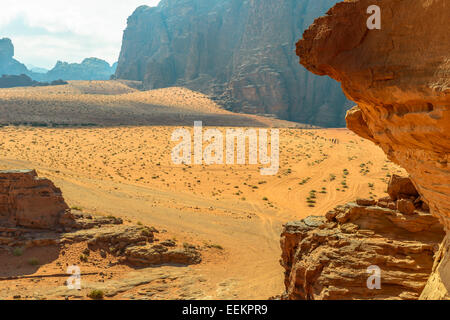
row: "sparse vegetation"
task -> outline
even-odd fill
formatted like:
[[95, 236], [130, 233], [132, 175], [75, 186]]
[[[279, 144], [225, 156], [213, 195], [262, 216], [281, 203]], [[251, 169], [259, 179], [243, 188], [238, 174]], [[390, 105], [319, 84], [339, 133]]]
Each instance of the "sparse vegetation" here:
[[36, 258], [32, 258], [28, 261], [29, 265], [34, 266], [38, 266], [40, 264], [38, 259]]
[[17, 247], [15, 248], [14, 248], [12, 253], [13, 253], [14, 256], [18, 257], [22, 256], [24, 252], [23, 248]]
[[103, 290], [95, 289], [93, 289], [87, 296], [92, 299], [95, 300], [102, 300], [104, 298], [104, 294]]

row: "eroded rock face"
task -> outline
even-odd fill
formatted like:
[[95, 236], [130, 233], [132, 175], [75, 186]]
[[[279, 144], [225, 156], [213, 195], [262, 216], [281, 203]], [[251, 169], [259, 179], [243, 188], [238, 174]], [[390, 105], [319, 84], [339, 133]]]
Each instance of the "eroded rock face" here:
[[25, 74], [29, 71], [23, 64], [14, 59], [14, 47], [11, 40], [7, 38], [2, 38], [4, 39], [0, 39], [0, 76], [6, 74], [10, 75], [11, 74], [16, 75]]
[[0, 225], [16, 226], [40, 229], [55, 229], [61, 226], [60, 220], [69, 208], [65, 202], [60, 189], [56, 188], [50, 180], [46, 179], [38, 178], [36, 171], [32, 170], [27, 170], [23, 171], [0, 171]]
[[[374, 2], [369, 0], [359, 0], [338, 4], [329, 11], [327, 16], [319, 18], [304, 34], [304, 38], [297, 43], [297, 52], [303, 65], [316, 74], [330, 76], [341, 82], [345, 93], [360, 106], [350, 113], [348, 126], [364, 137], [370, 139], [383, 148], [390, 159], [403, 166], [410, 174], [419, 191], [429, 202], [432, 212], [438, 216], [447, 229], [450, 229], [450, 169], [448, 165], [450, 154], [450, 42], [447, 25], [450, 18], [450, 6], [446, 0], [415, 0], [407, 2], [382, 0], [377, 2], [382, 12], [382, 30], [368, 30], [366, 25], [367, 15], [366, 10]], [[355, 112], [360, 120], [355, 120]]]
[[[371, 140], [381, 147], [391, 160], [405, 168], [410, 174], [413, 182], [430, 207], [431, 211], [450, 233], [450, 100], [450, 38], [448, 34], [448, 22], [450, 18], [450, 5], [447, 0], [419, 0], [403, 1], [381, 0], [376, 3], [381, 9], [382, 30], [368, 30], [366, 23], [368, 16], [366, 9], [375, 3], [369, 0], [354, 0], [340, 3], [331, 9], [326, 16], [319, 18], [305, 33], [297, 45], [297, 53], [300, 57], [300, 63], [317, 75], [327, 75], [341, 82], [343, 90], [349, 98], [359, 104], [347, 116], [348, 127], [361, 136]], [[433, 274], [434, 284], [439, 283], [448, 292], [440, 294], [441, 298], [447, 297], [450, 289], [450, 278], [448, 268], [448, 240], [442, 250], [444, 257], [434, 270], [440, 270]], [[434, 292], [428, 288], [423, 292]]]
[[[338, 207], [327, 213], [326, 217], [309, 217], [301, 221], [289, 223], [284, 226], [281, 243], [282, 251], [282, 265], [285, 269], [285, 284], [286, 288], [285, 299], [337, 300], [342, 299], [418, 299], [426, 284], [433, 267], [434, 257], [445, 234], [437, 218], [417, 208], [412, 215], [406, 215], [394, 209], [389, 208], [390, 203], [396, 204], [392, 198], [387, 204], [386, 199], [381, 199], [375, 204], [370, 200], [358, 199], [357, 203], [351, 203]], [[369, 289], [367, 282], [369, 278], [368, 267], [375, 266], [381, 269], [381, 289]]]
[[228, 109], [249, 113], [274, 114], [284, 119], [323, 126], [342, 126], [345, 113], [349, 105], [338, 85], [332, 80], [313, 76], [297, 64], [294, 52], [296, 37], [317, 17], [323, 13], [338, 0], [269, 0], [247, 1], [221, 0], [164, 0], [156, 7], [141, 6], [128, 18], [128, 26], [124, 33], [122, 47], [116, 74], [116, 78], [143, 81], [146, 89], [151, 89], [174, 86], [183, 86], [212, 96]]

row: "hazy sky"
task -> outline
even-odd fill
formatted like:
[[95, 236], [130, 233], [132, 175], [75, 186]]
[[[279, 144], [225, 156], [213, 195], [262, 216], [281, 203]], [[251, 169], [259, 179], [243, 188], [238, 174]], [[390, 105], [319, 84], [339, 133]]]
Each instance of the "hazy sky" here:
[[26, 65], [33, 65], [39, 67], [52, 68], [58, 60], [70, 62], [79, 62], [88, 57], [97, 57], [112, 63], [117, 61], [120, 52], [121, 42], [127, 19], [138, 6], [143, 5], [156, 6], [160, 0], [23, 0], [0, 0], [0, 38], [7, 37], [13, 41], [15, 48], [15, 58]]

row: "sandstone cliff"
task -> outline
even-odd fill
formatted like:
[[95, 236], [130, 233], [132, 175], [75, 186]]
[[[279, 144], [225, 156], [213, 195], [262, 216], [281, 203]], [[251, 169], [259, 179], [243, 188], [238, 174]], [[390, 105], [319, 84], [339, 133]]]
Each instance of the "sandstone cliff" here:
[[309, 70], [318, 75], [327, 75], [339, 81], [347, 96], [358, 104], [347, 116], [348, 127], [363, 137], [371, 140], [381, 147], [391, 160], [404, 167], [410, 174], [415, 185], [430, 207], [431, 211], [445, 227], [447, 235], [437, 259], [428, 287], [424, 290], [422, 298], [450, 298], [450, 263], [449, 252], [450, 222], [450, 67], [450, 38], [448, 34], [448, 22], [450, 18], [450, 4], [445, 0], [413, 0], [409, 1], [391, 0], [381, 0], [376, 3], [381, 9], [381, 30], [369, 30], [366, 25], [368, 6], [375, 4], [369, 0], [353, 0], [339, 3], [331, 9], [326, 16], [320, 18], [305, 32], [302, 40], [297, 43], [297, 53], [300, 57], [300, 62]]
[[122, 48], [116, 74], [116, 78], [143, 81], [146, 89], [152, 89], [173, 86], [182, 86], [211, 95], [228, 109], [245, 113], [275, 114], [283, 119], [324, 126], [344, 126], [344, 114], [349, 105], [338, 85], [332, 80], [314, 76], [296, 63], [295, 44], [298, 35], [318, 16], [338, 0], [288, 0], [272, 1], [268, 0], [250, 1], [220, 0], [162, 0], [158, 7], [140, 6], [128, 20], [128, 26], [124, 33]]

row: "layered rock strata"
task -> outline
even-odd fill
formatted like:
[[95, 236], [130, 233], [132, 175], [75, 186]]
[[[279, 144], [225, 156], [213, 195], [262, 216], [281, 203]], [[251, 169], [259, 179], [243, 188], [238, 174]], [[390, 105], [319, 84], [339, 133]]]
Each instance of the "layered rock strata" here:
[[382, 30], [368, 30], [366, 25], [367, 15], [366, 10], [374, 1], [358, 0], [338, 4], [329, 11], [327, 16], [319, 18], [304, 34], [304, 38], [297, 43], [297, 52], [301, 59], [301, 63], [311, 71], [320, 75], [328, 75], [340, 81], [345, 93], [359, 105], [348, 115], [348, 127], [364, 137], [373, 141], [383, 149], [390, 159], [403, 166], [410, 174], [419, 191], [430, 203], [431, 210], [449, 230], [450, 228], [450, 170], [448, 165], [450, 156], [450, 40], [448, 36], [447, 22], [450, 17], [450, 5], [444, 0], [428, 1], [424, 0], [402, 1], [378, 1], [382, 14]]
[[315, 74], [329, 76], [339, 81], [347, 97], [359, 104], [347, 116], [347, 124], [350, 129], [380, 146], [391, 160], [405, 168], [410, 173], [413, 183], [430, 207], [431, 213], [439, 219], [447, 231], [447, 240], [443, 243], [440, 256], [429, 282], [421, 298], [448, 298], [450, 289], [449, 241], [450, 225], [450, 40], [448, 34], [448, 22], [450, 18], [450, 6], [447, 0], [419, 0], [403, 1], [381, 0], [376, 3], [381, 11], [381, 29], [369, 30], [367, 26], [368, 15], [366, 10], [375, 3], [369, 0], [353, 0], [339, 3], [329, 10], [326, 16], [317, 19], [304, 34], [296, 48], [302, 65]]
[[[445, 233], [437, 218], [426, 211], [427, 207], [412, 187], [410, 180], [406, 178], [394, 177], [389, 186], [392, 196], [377, 200], [359, 199], [354, 203], [339, 206], [327, 213], [325, 217], [309, 217], [301, 221], [286, 224], [282, 234], [281, 245], [283, 254], [281, 262], [285, 270], [285, 299], [329, 300], [350, 299], [406, 299], [411, 300], [419, 298], [433, 269], [433, 262]], [[372, 288], [370, 278], [375, 267], [379, 271], [380, 287]], [[412, 211], [403, 211], [402, 201], [412, 203]]]
[[56, 187], [50, 180], [39, 178], [35, 170], [27, 170], [23, 171], [0, 171], [0, 223], [3, 225], [26, 227], [38, 229], [54, 229], [60, 226], [60, 220], [69, 208], [63, 198], [61, 190]]

